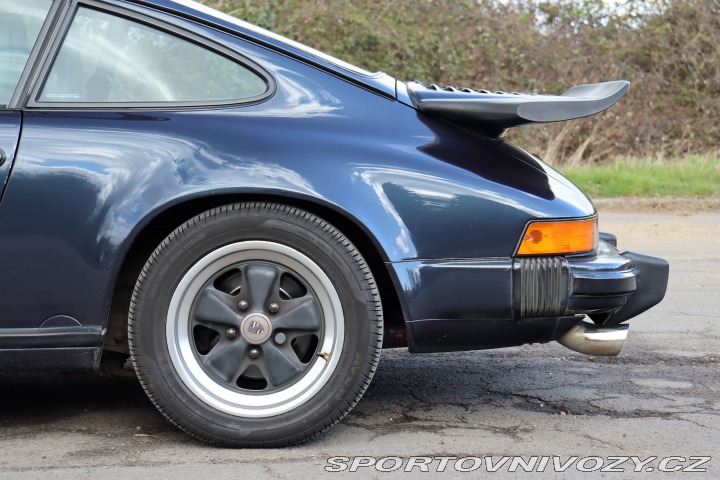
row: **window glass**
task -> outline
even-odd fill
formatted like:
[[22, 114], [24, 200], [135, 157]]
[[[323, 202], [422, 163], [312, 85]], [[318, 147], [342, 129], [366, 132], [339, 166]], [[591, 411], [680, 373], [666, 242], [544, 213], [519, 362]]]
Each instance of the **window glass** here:
[[0, 5], [0, 107], [5, 107], [10, 101], [33, 48], [46, 17], [52, 4], [52, 0], [1, 0]]
[[120, 17], [86, 8], [80, 8], [53, 64], [39, 98], [39, 102], [104, 103], [132, 103], [230, 101], [260, 96], [268, 90], [267, 82], [256, 73], [228, 58], [198, 45], [151, 27]]

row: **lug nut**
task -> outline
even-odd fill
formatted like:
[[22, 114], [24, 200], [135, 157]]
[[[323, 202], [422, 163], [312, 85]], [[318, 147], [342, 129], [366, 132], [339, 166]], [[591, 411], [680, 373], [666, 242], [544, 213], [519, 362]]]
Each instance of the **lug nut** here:
[[247, 301], [245, 300], [241, 300], [238, 305], [239, 309], [243, 311], [247, 310], [248, 306], [249, 306]]
[[278, 333], [275, 337], [275, 342], [280, 345], [284, 344], [286, 340], [286, 335], [282, 333]]
[[260, 355], [260, 351], [256, 348], [252, 348], [249, 353], [250, 358], [254, 360], [258, 358]]
[[226, 332], [226, 336], [228, 339], [232, 339], [236, 337], [237, 333], [237, 330], [233, 328], [229, 328]]
[[269, 305], [269, 311], [272, 313], [276, 313], [278, 312], [280, 307], [279, 306], [277, 303], [274, 302]]

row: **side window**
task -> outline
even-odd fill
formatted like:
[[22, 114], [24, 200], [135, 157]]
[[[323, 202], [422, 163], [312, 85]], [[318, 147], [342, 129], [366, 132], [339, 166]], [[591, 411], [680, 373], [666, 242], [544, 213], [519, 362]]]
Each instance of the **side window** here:
[[49, 11], [53, 0], [1, 0], [0, 5], [0, 108], [6, 107], [10, 101]]
[[256, 97], [266, 93], [269, 87], [264, 79], [252, 70], [218, 53], [168, 33], [125, 18], [81, 7], [76, 14], [41, 91], [38, 102], [51, 103], [124, 103], [204, 102], [234, 101]]

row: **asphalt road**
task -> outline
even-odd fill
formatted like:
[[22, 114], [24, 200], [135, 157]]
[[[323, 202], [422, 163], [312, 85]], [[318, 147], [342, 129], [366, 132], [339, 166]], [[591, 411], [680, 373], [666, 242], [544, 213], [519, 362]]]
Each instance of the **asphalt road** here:
[[[669, 292], [661, 306], [631, 321], [630, 336], [618, 358], [593, 358], [574, 353], [555, 343], [491, 351], [413, 356], [402, 350], [387, 351], [364, 399], [342, 423], [308, 445], [281, 450], [228, 450], [208, 447], [175, 430], [151, 405], [135, 380], [88, 376], [0, 377], [0, 478], [104, 478], [243, 479], [273, 477], [304, 478], [332, 476], [323, 472], [328, 456], [494, 456], [511, 455], [612, 456], [713, 456], [706, 473], [577, 473], [556, 474], [556, 478], [649, 478], [720, 478], [720, 314], [720, 213], [677, 215], [606, 213], [601, 215], [601, 229], [617, 233], [622, 247], [665, 257], [672, 263]], [[394, 478], [398, 473], [385, 474], [362, 468], [362, 477]], [[479, 475], [445, 471], [447, 477], [471, 478]], [[506, 478], [513, 474], [500, 472], [484, 476]]]

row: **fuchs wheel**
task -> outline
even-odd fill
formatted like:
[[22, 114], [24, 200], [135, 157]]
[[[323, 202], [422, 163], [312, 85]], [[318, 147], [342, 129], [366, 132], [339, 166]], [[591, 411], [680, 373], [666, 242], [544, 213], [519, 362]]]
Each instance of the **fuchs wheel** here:
[[213, 209], [188, 221], [165, 239], [147, 262], [133, 292], [129, 318], [129, 336], [132, 359], [143, 388], [162, 413], [183, 430], [203, 440], [224, 446], [283, 446], [303, 441], [332, 426], [349, 412], [367, 388], [377, 365], [382, 341], [382, 314], [378, 292], [368, 266], [350, 241], [328, 223], [300, 209], [269, 203], [243, 203]]

